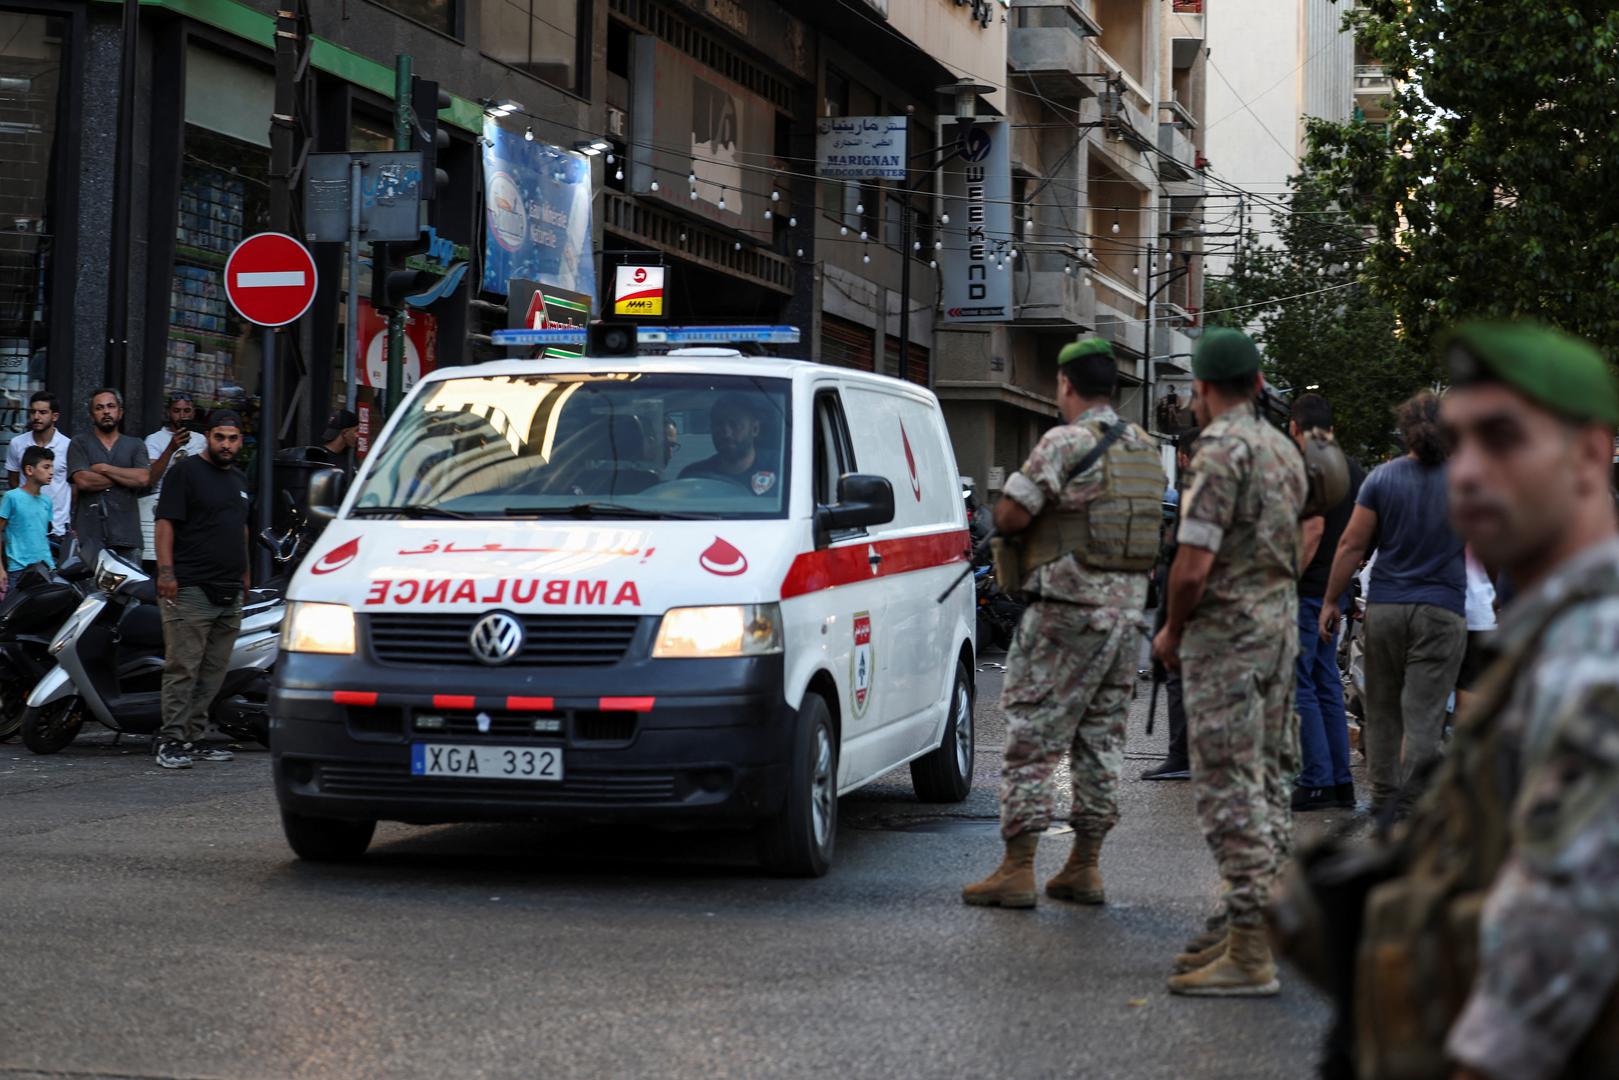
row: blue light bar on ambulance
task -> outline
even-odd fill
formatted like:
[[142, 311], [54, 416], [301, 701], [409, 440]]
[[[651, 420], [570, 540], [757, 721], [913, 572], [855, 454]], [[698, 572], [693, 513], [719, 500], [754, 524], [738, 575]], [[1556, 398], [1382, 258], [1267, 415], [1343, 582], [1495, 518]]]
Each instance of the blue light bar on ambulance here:
[[[637, 344], [680, 346], [688, 345], [749, 343], [796, 344], [801, 340], [799, 328], [780, 324], [776, 326], [731, 326], [637, 327]], [[495, 346], [562, 346], [586, 344], [588, 330], [582, 327], [527, 330], [496, 330], [490, 336]]]

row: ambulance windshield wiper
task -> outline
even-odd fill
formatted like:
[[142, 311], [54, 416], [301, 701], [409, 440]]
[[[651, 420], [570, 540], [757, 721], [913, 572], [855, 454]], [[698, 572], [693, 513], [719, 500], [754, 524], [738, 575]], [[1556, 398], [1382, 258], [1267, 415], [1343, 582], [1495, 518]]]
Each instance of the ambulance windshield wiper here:
[[507, 507], [504, 512], [510, 517], [543, 517], [606, 518], [617, 517], [645, 519], [690, 520], [714, 519], [718, 515], [699, 513], [685, 513], [638, 508], [604, 501], [593, 501], [566, 506], [536, 507]]
[[349, 517], [392, 515], [409, 518], [429, 518], [468, 519], [474, 516], [466, 513], [423, 504], [390, 506], [369, 506], [357, 507], [351, 510]]

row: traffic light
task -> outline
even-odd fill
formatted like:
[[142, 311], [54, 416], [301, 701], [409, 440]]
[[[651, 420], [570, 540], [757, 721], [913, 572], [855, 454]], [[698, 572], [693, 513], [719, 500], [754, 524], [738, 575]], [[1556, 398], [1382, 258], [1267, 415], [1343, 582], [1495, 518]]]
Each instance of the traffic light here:
[[410, 103], [415, 119], [411, 127], [411, 150], [421, 152], [422, 159], [421, 197], [424, 202], [430, 202], [435, 198], [438, 188], [448, 184], [448, 174], [437, 165], [438, 153], [449, 147], [450, 135], [440, 128], [437, 115], [440, 110], [451, 106], [451, 98], [448, 92], [440, 89], [437, 82], [412, 75]]
[[429, 244], [425, 238], [418, 242], [372, 243], [371, 305], [379, 314], [389, 314], [405, 309], [405, 298], [428, 290], [439, 280], [439, 276], [423, 270], [412, 269], [406, 266], [408, 258], [425, 252]]

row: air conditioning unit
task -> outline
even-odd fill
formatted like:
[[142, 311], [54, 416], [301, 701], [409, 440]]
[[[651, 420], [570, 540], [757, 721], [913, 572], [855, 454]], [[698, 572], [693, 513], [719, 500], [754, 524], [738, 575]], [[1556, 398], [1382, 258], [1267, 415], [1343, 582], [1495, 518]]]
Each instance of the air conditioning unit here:
[[606, 131], [609, 136], [621, 139], [625, 138], [627, 129], [627, 119], [625, 111], [616, 107], [608, 106], [606, 112]]

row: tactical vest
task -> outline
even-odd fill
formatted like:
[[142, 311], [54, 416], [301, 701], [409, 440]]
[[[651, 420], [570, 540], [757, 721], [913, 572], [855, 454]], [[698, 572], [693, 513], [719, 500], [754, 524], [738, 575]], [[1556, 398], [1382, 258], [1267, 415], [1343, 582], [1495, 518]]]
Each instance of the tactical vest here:
[[[1478, 938], [1484, 899], [1511, 850], [1511, 795], [1498, 772], [1505, 753], [1500, 717], [1533, 651], [1498, 659], [1483, 677], [1478, 704], [1458, 721], [1457, 737], [1402, 842], [1404, 869], [1399, 875], [1372, 889], [1367, 899], [1355, 978], [1357, 1069], [1360, 1080], [1423, 1080], [1450, 1075], [1443, 1044], [1465, 1005], [1478, 971]], [[1612, 992], [1561, 1076], [1583, 1080], [1619, 1079], [1619, 993]], [[1547, 612], [1532, 634], [1537, 641], [1553, 621], [1575, 604], [1619, 593], [1619, 580], [1605, 579], [1573, 594]]]
[[[1102, 453], [1103, 489], [1080, 510], [1048, 510], [1038, 515], [1020, 539], [1023, 573], [1028, 573], [1071, 553], [1086, 567], [1099, 570], [1147, 572], [1153, 568], [1158, 555], [1166, 479], [1155, 444], [1143, 433], [1133, 430], [1139, 441], [1114, 440]], [[1086, 425], [1102, 440], [1109, 425], [1096, 422]]]

